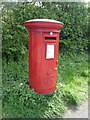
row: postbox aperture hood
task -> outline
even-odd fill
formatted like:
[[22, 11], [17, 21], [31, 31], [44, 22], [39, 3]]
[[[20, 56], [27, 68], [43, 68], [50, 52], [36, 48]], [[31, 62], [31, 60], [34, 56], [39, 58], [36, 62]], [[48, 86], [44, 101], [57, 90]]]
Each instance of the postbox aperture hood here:
[[24, 24], [28, 29], [41, 28], [55, 29], [57, 29], [58, 30], [62, 28], [64, 24], [61, 22], [55, 20], [49, 19], [32, 19], [34, 20], [29, 20], [24, 23]]

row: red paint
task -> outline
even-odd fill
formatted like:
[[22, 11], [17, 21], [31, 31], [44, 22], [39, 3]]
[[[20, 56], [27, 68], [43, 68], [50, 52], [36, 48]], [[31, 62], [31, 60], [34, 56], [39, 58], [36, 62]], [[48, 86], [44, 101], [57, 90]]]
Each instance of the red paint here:
[[[33, 20], [27, 21], [24, 23], [27, 28], [28, 28], [29, 34], [29, 81], [30, 87], [34, 89], [35, 92], [42, 94], [46, 94], [50, 93], [54, 91], [56, 87], [57, 72], [58, 62], [58, 51], [59, 35], [59, 31], [63, 26], [64, 24], [60, 22], [52, 20], [42, 19], [35, 19], [37, 20]], [[53, 50], [53, 46], [51, 45], [54, 45], [54, 58], [52, 58], [46, 59], [46, 54], [47, 45], [51, 46]], [[52, 50], [48, 51], [48, 52], [52, 52], [50, 51]], [[48, 54], [50, 53], [47, 53]]]

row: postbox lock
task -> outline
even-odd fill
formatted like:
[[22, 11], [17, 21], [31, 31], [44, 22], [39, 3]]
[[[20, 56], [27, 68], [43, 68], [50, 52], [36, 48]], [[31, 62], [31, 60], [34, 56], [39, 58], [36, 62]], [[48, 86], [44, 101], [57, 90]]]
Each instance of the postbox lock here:
[[57, 70], [57, 68], [54, 69]]
[[50, 32], [50, 35], [53, 35], [53, 32]]

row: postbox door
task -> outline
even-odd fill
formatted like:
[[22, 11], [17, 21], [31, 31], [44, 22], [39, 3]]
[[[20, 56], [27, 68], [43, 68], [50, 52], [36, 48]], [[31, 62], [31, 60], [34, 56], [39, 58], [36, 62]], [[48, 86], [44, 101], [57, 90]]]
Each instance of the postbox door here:
[[42, 84], [43, 88], [50, 89], [51, 89], [56, 86], [57, 73], [58, 61], [58, 35], [53, 36], [52, 37], [50, 36], [44, 36], [44, 41], [43, 48], [44, 50], [42, 51], [44, 51], [42, 55], [42, 71], [43, 75], [41, 76], [43, 76], [43, 80]]

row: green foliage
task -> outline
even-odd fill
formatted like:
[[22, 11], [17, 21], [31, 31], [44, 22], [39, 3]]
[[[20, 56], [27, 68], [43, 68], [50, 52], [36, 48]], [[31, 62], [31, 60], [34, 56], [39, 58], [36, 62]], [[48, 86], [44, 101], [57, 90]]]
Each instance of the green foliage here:
[[[3, 112], [3, 117], [8, 118], [58, 118], [62, 116], [63, 112], [67, 109], [66, 106], [67, 104], [76, 105], [80, 104], [81, 102], [87, 98], [87, 87], [88, 71], [87, 67], [88, 65], [87, 54], [77, 55], [79, 54], [73, 54], [73, 52], [81, 53], [85, 50], [87, 50], [87, 37], [86, 37], [88, 33], [87, 24], [87, 8], [85, 3], [72, 3], [44, 2], [40, 2], [38, 6], [36, 1], [31, 3], [3, 3], [2, 6], [3, 6], [2, 11], [2, 26], [3, 32], [2, 39], [3, 65], [2, 75], [3, 81], [3, 94], [2, 99], [3, 97], [2, 108]], [[26, 28], [24, 26], [24, 22], [28, 20], [34, 19], [38, 19], [36, 18], [46, 19], [44, 18], [54, 19], [60, 21], [64, 23], [64, 27], [61, 31], [61, 43], [60, 43], [62, 50], [62, 54], [59, 55], [59, 60], [60, 60], [58, 68], [58, 72], [57, 89], [55, 90], [54, 95], [50, 97], [42, 95], [36, 94], [33, 90], [29, 88], [28, 79], [28, 57], [27, 53], [28, 47], [28, 32]], [[70, 54], [64, 54], [69, 51]]]
[[[54, 92], [54, 95], [49, 97], [50, 96], [46, 96], [35, 93], [33, 90], [29, 88], [28, 79], [28, 60], [26, 59], [21, 60], [23, 61], [17, 62], [13, 62], [11, 61], [6, 64], [6, 61], [3, 61], [3, 69], [2, 73], [3, 83], [3, 101], [2, 108], [3, 118], [60, 118], [67, 108], [66, 109], [66, 105], [77, 105], [79, 104], [87, 98], [88, 94], [87, 92], [88, 90], [87, 80], [88, 76], [83, 76], [82, 77], [82, 73], [86, 72], [84, 73], [87, 75], [87, 70], [88, 66], [87, 61], [87, 55], [85, 54], [72, 56], [64, 54], [65, 55], [61, 54], [59, 56], [59, 68], [57, 83], [57, 88]], [[67, 76], [66, 71], [70, 71], [68, 75]], [[70, 67], [67, 66], [71, 65], [70, 66]]]
[[70, 104], [74, 105], [78, 105], [79, 103], [79, 99], [76, 93], [71, 90], [71, 91], [67, 89], [68, 90], [64, 90], [65, 88], [63, 89], [63, 93], [62, 98], [68, 105], [72, 105]]
[[76, 105], [83, 101], [86, 97], [82, 95], [89, 94], [87, 93], [88, 91], [88, 85], [89, 73], [90, 71], [88, 69], [88, 55], [86, 54], [79, 55], [75, 54], [74, 55], [72, 54], [60, 54], [59, 57], [60, 63], [59, 61], [58, 72], [58, 83], [63, 83], [60, 85], [62, 89], [62, 97], [63, 99], [66, 103]]
[[86, 36], [88, 31], [87, 27], [88, 27], [87, 21], [88, 19], [87, 12], [87, 8], [86, 3], [71, 3], [45, 2], [39, 3], [39, 5], [35, 4], [38, 2], [34, 2], [30, 3], [3, 3], [2, 16], [2, 23], [3, 33], [2, 37], [3, 39], [2, 41], [3, 45], [2, 49], [3, 53], [3, 57], [4, 57], [9, 61], [10, 59], [16, 61], [20, 59], [21, 58], [25, 57], [26, 51], [27, 53], [28, 43], [28, 32], [26, 28], [24, 26], [24, 22], [28, 20], [39, 18], [45, 18], [54, 19], [60, 21], [64, 23], [64, 27], [61, 31], [61, 41], [60, 46], [61, 44], [62, 51], [69, 51], [76, 52], [80, 53], [87, 49], [88, 40]]
[[[3, 8], [2, 24], [3, 32], [2, 39], [3, 37], [2, 45], [3, 43], [2, 51], [3, 49], [3, 57], [4, 55], [7, 59], [7, 61], [11, 59], [12, 60], [16, 61], [24, 57], [27, 51], [26, 46], [27, 48], [27, 38], [28, 36], [27, 31], [24, 26], [23, 24], [22, 17], [21, 12], [20, 14], [18, 9], [18, 5], [16, 2], [14, 6], [14, 3], [11, 4], [11, 3], [8, 4], [7, 2]], [[19, 6], [19, 10], [20, 8], [22, 6]], [[12, 6], [12, 7], [9, 6], [13, 5]], [[19, 17], [18, 14], [18, 12], [19, 13]]]
[[[26, 61], [15, 63], [16, 62], [11, 62], [7, 64], [6, 65], [4, 60], [3, 71], [3, 105], [3, 117], [16, 118], [53, 118], [60, 117], [63, 112], [65, 111], [66, 107], [64, 105], [63, 101], [60, 99], [58, 99], [57, 92], [54, 96], [50, 97], [49, 97], [35, 93], [32, 89], [29, 88], [28, 81], [28, 70], [26, 66], [27, 66], [27, 61], [25, 60]], [[59, 96], [60, 98], [60, 95]]]

